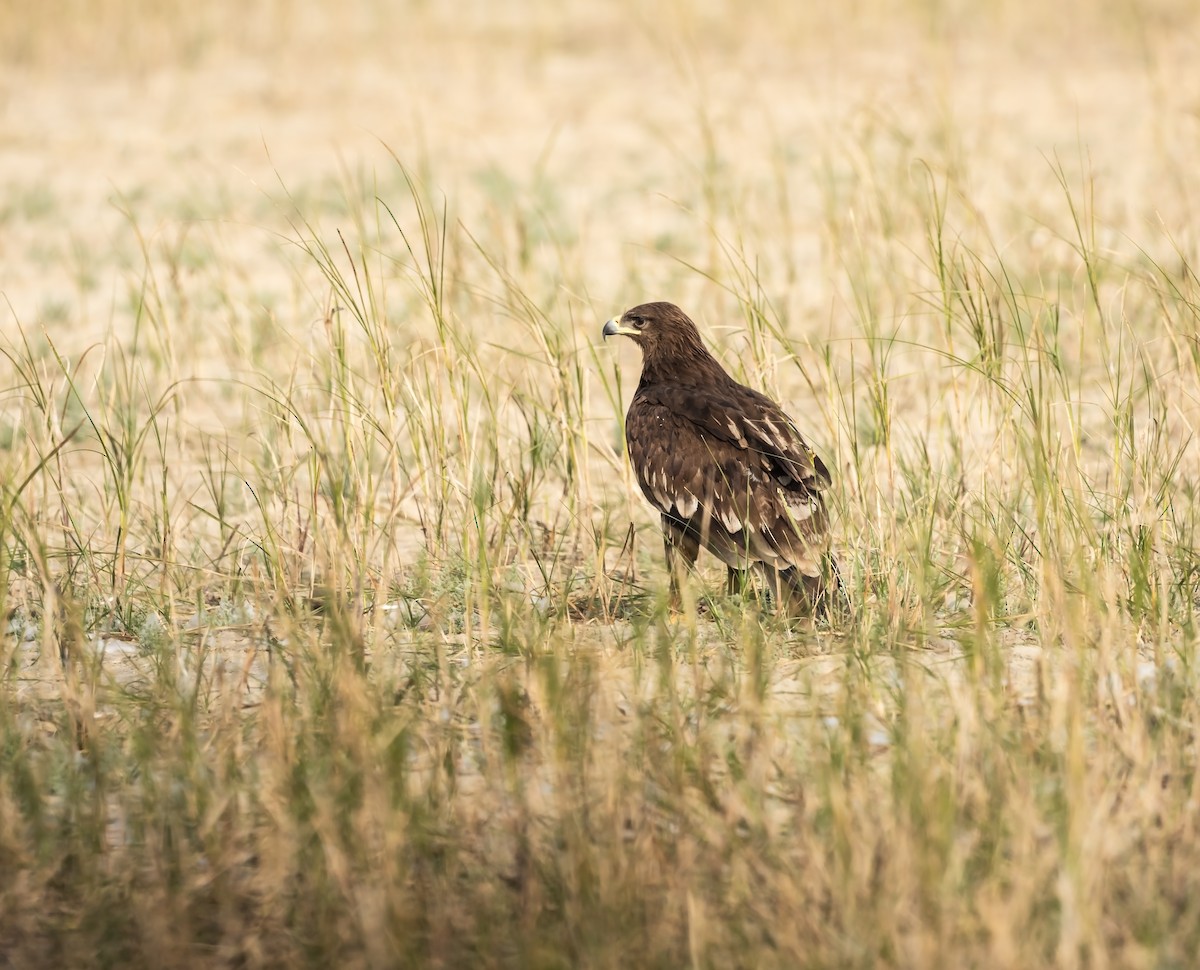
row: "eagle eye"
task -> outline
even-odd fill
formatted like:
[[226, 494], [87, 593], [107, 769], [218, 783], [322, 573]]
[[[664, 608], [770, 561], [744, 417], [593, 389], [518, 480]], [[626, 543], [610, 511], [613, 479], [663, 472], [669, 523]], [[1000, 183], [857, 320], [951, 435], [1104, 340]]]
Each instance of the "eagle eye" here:
[[646, 323], [646, 318], [639, 316], [636, 316], [629, 318], [629, 322], [637, 329], [643, 329]]

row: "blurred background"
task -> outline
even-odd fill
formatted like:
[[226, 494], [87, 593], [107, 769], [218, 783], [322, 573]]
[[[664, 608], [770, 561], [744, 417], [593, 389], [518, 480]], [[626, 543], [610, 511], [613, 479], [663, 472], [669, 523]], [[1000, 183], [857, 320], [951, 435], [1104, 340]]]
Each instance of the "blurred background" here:
[[923, 180], [922, 166], [946, 174], [995, 227], [998, 245], [1035, 243], [1038, 219], [1057, 225], [1056, 157], [1074, 179], [1093, 178], [1106, 207], [1099, 229], [1137, 232], [1168, 212], [1193, 226], [1189, 168], [1199, 137], [1196, 14], [1192, 3], [872, 0], [843, 4], [672, 2], [648, 8], [631, 2], [385, 3], [380, 0], [192, 4], [177, 0], [0, 2], [0, 255], [11, 316], [31, 325], [57, 316], [79, 328], [110, 300], [131, 220], [156, 239], [188, 231], [182, 246], [224, 246], [249, 291], [277, 287], [278, 200], [284, 187], [311, 218], [336, 224], [347, 181], [389, 198], [396, 171], [390, 153], [447, 200], [452, 214], [476, 234], [523, 234], [526, 248], [555, 247], [571, 262], [568, 297], [604, 320], [614, 307], [647, 297], [703, 297], [702, 280], [680, 287], [677, 259], [714, 271], [711, 235], [736, 235], [735, 223], [765, 220], [773, 237], [752, 254], [766, 273], [779, 272], [811, 320], [828, 321], [831, 298], [827, 208], [849, 204], [848, 185], [867, 176], [891, 194]]

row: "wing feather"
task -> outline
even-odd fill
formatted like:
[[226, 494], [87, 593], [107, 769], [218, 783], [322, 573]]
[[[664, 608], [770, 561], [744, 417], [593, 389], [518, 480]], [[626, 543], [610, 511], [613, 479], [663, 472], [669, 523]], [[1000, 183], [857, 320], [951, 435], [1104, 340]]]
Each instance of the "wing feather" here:
[[697, 430], [746, 450], [754, 451], [769, 458], [782, 485], [785, 477], [806, 483], [810, 488], [823, 489], [830, 485], [831, 478], [823, 462], [808, 445], [787, 414], [767, 396], [730, 380], [725, 388], [696, 387], [677, 384], [660, 384], [638, 389], [645, 404], [660, 404], [674, 414], [686, 415]]
[[751, 560], [782, 568], [793, 567], [810, 576], [820, 570], [820, 549], [829, 527], [821, 492], [830, 483], [829, 473], [784, 412], [767, 397], [731, 381], [732, 388], [722, 390], [661, 383], [639, 388], [627, 414], [626, 433], [631, 463], [645, 497], [675, 526], [692, 535], [729, 565], [743, 567]]

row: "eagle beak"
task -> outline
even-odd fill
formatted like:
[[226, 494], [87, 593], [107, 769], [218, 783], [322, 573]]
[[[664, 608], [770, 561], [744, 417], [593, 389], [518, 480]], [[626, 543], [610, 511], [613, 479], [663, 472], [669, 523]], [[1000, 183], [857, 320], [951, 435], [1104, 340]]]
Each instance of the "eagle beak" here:
[[603, 328], [602, 333], [604, 338], [616, 335], [635, 335], [639, 332], [633, 328], [622, 328], [621, 323], [622, 316], [618, 316], [607, 321]]

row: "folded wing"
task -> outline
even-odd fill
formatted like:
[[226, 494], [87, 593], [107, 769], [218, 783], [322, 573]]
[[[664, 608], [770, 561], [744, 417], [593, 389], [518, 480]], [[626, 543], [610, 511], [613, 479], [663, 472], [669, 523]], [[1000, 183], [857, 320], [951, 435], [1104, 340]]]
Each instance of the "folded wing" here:
[[829, 473], [784, 412], [767, 397], [739, 384], [720, 389], [661, 383], [638, 389], [625, 420], [631, 462], [645, 497], [672, 523], [692, 535], [729, 565], [739, 569], [757, 561], [780, 569], [794, 567], [806, 575], [819, 575], [828, 523], [822, 492], [830, 483]]

